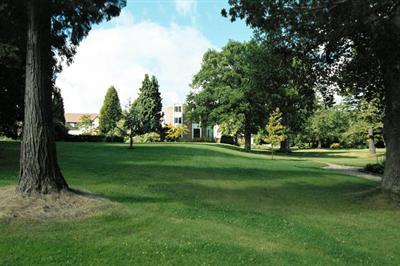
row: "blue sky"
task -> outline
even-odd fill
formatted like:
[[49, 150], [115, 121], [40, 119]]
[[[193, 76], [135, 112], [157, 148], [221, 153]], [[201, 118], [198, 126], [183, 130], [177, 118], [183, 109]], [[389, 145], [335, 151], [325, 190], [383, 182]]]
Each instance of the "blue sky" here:
[[86, 39], [81, 43], [72, 65], [65, 68], [56, 81], [62, 92], [64, 99], [66, 112], [86, 112], [97, 113], [101, 107], [107, 88], [113, 84], [116, 88], [123, 106], [137, 97], [138, 90], [145, 73], [156, 76], [159, 80], [160, 90], [164, 105], [184, 102], [193, 76], [200, 68], [203, 54], [209, 49], [219, 49], [230, 39], [242, 41], [250, 40], [253, 31], [242, 21], [231, 22], [220, 15], [221, 8], [228, 7], [226, 0], [136, 0], [128, 0], [128, 4], [119, 17], [95, 26]]
[[[230, 39], [242, 41], [250, 39], [252, 35], [251, 29], [245, 25], [244, 21], [238, 21], [231, 23], [229, 19], [222, 17], [220, 13], [223, 8], [228, 8], [227, 0], [199, 0], [195, 1], [187, 0], [178, 1], [170, 0], [140, 0], [136, 1], [132, 0], [128, 1], [126, 9], [133, 14], [137, 20], [148, 20], [155, 21], [165, 26], [174, 23], [181, 25], [194, 26], [208, 38], [215, 47], [221, 47]], [[183, 6], [179, 10], [179, 5]]]

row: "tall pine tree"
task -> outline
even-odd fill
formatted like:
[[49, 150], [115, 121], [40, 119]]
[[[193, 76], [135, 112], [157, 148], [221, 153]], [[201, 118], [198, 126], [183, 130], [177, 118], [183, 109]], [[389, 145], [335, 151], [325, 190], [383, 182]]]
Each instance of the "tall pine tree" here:
[[141, 134], [153, 132], [161, 133], [162, 103], [162, 99], [159, 90], [159, 85], [157, 80], [155, 76], [150, 77], [146, 74], [144, 79], [142, 83], [142, 87], [140, 89], [139, 96], [135, 102], [135, 106], [137, 109], [139, 119], [141, 124], [140, 131]]
[[102, 107], [100, 111], [99, 124], [99, 129], [101, 133], [106, 134], [112, 131], [117, 126], [117, 122], [121, 119], [122, 115], [122, 111], [118, 94], [114, 86], [111, 86], [107, 91]]

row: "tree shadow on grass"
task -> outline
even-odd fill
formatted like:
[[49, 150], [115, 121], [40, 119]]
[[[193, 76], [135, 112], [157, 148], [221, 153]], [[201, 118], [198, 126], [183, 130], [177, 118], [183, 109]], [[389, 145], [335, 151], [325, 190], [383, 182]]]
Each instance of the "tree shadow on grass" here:
[[293, 153], [289, 154], [289, 156], [293, 156], [303, 158], [343, 158], [343, 159], [347, 158], [347, 159], [351, 158], [356, 159], [360, 157], [354, 156], [346, 155], [346, 153], [342, 151], [335, 151], [331, 150], [333, 151], [315, 151], [299, 152], [297, 151]]
[[143, 164], [136, 162], [134, 163], [121, 161], [115, 164], [112, 169], [105, 165], [98, 169], [79, 169], [79, 176], [85, 176], [85, 183], [102, 184], [139, 184], [155, 182], [185, 182], [189, 180], [220, 181], [250, 182], [259, 181], [263, 182], [292, 180], [293, 181], [306, 179], [310, 181], [315, 180], [323, 180], [327, 178], [342, 176], [346, 179], [350, 177], [342, 174], [335, 173], [329, 170], [322, 169], [317, 166], [295, 165], [286, 168], [273, 166], [258, 167], [240, 166], [210, 166], [198, 164], [196, 165], [183, 165], [177, 164], [165, 165], [161, 165], [155, 162]]
[[[288, 183], [278, 187], [270, 187], [266, 186], [260, 187], [227, 188], [217, 187], [210, 185], [188, 183], [180, 184], [160, 184], [149, 187], [149, 191], [164, 195], [166, 199], [173, 201], [182, 202], [189, 206], [197, 208], [205, 208], [205, 210], [218, 210], [226, 212], [230, 210], [239, 211], [245, 213], [253, 212], [268, 215], [270, 209], [284, 212], [301, 213], [302, 215], [324, 213], [351, 213], [356, 212], [358, 213], [371, 211], [371, 204], [374, 205], [374, 197], [381, 194], [379, 189], [375, 185], [369, 184], [360, 184], [349, 182], [342, 182], [331, 185], [315, 185], [307, 183]], [[381, 206], [381, 210], [385, 208]]]
[[177, 200], [173, 198], [163, 197], [158, 197], [140, 196], [136, 196], [120, 194], [118, 195], [111, 195], [105, 196], [109, 199], [116, 202], [125, 203], [163, 203], [174, 202]]
[[85, 191], [74, 188], [69, 188], [68, 191], [77, 195], [97, 199], [95, 198], [102, 199], [107, 199], [115, 202], [126, 203], [164, 203], [174, 201], [176, 199], [158, 197], [140, 196], [125, 195], [120, 193], [116, 193], [110, 194], [94, 192]]

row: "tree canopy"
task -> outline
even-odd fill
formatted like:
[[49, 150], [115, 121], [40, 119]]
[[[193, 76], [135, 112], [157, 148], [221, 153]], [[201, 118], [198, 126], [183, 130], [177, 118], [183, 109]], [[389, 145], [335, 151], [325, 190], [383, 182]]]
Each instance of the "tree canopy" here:
[[245, 135], [245, 146], [246, 150], [250, 150], [250, 142], [251, 134], [257, 131], [258, 127], [262, 124], [263, 118], [262, 114], [266, 114], [264, 92], [255, 86], [251, 71], [250, 55], [257, 45], [255, 42], [245, 43], [231, 41], [219, 51], [210, 50], [204, 54], [201, 70], [193, 77], [192, 90], [187, 99], [189, 112], [191, 119], [199, 121], [204, 125], [223, 124], [229, 123], [233, 119], [238, 128], [237, 132]]
[[377, 98], [384, 103], [385, 116], [384, 125], [384, 135], [387, 149], [383, 189], [391, 193], [400, 193], [400, 104], [400, 30], [400, 6], [398, 0], [374, 0], [290, 1], [268, 0], [263, 1], [243, 0], [229, 0], [230, 8], [222, 11], [222, 15], [230, 17], [232, 21], [238, 19], [245, 19], [247, 24], [254, 28], [261, 37], [279, 47], [283, 47], [296, 52], [298, 56], [313, 63], [314, 71], [319, 72], [321, 88], [323, 92], [332, 90], [345, 91], [349, 94], [363, 98]]

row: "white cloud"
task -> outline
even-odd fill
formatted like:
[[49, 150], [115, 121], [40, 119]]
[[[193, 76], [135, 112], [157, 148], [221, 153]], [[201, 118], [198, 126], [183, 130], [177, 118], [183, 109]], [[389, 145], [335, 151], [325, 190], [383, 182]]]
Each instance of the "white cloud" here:
[[197, 4], [196, 0], [175, 0], [175, 6], [178, 13], [184, 16], [187, 16], [192, 14], [195, 12], [197, 5]]
[[211, 43], [196, 28], [173, 24], [167, 27], [148, 21], [135, 23], [131, 15], [125, 12], [112, 23], [113, 27], [92, 30], [87, 38], [81, 43], [72, 65], [65, 68], [56, 81], [57, 86], [61, 88], [64, 99], [66, 112], [99, 112], [106, 90], [110, 85], [114, 85], [118, 91], [122, 106], [126, 105], [129, 99], [135, 99], [145, 73], [156, 76], [159, 81], [161, 95], [163, 99], [163, 104], [170, 104], [184, 101], [189, 91], [189, 85], [194, 74], [200, 69], [202, 56], [205, 51], [211, 47]]

